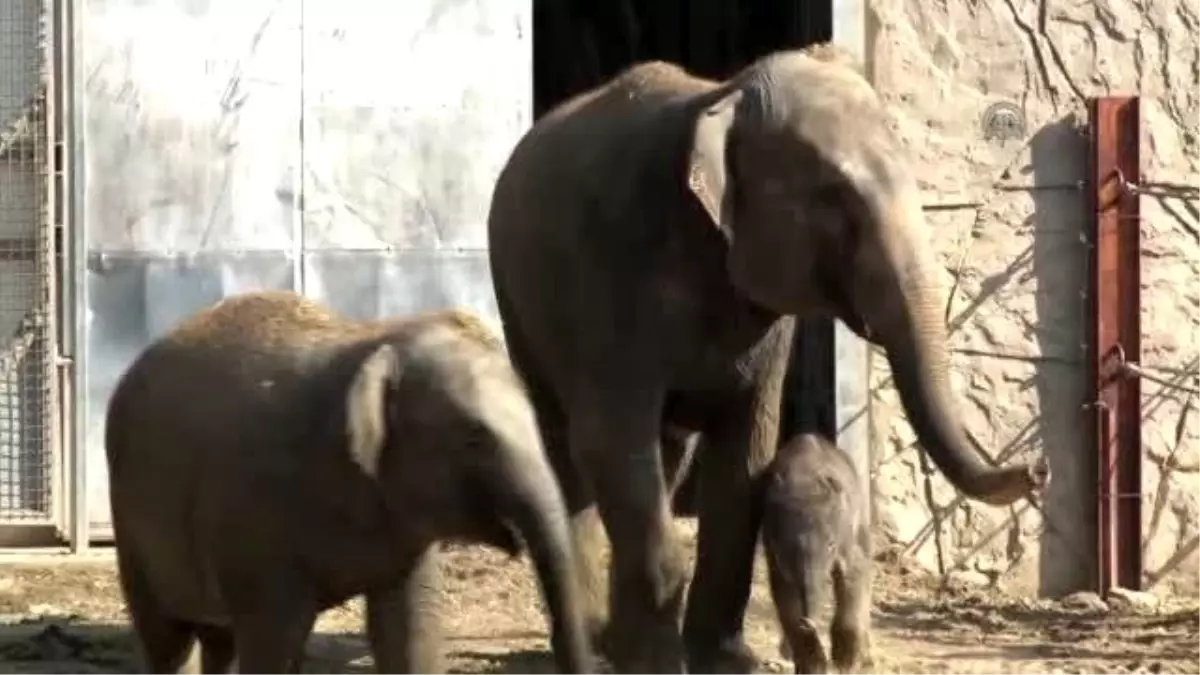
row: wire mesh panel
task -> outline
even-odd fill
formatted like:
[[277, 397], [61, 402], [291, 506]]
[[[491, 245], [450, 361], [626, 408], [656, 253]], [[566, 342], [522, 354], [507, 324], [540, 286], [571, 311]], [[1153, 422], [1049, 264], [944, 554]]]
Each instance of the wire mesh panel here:
[[50, 284], [52, 264], [47, 209], [47, 156], [48, 146], [44, 78], [44, 0], [1, 0], [0, 5], [0, 523], [42, 523], [51, 518], [53, 469], [50, 414], [53, 386], [51, 374]]

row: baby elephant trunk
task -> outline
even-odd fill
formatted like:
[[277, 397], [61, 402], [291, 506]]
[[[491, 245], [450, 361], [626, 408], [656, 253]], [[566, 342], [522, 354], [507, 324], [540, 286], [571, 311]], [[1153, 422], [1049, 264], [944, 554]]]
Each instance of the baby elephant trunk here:
[[537, 574], [550, 624], [550, 637], [559, 673], [583, 673], [592, 672], [579, 599], [576, 595], [568, 525], [565, 503], [548, 463], [527, 462], [518, 475], [507, 480], [508, 494], [504, 508], [528, 549]]

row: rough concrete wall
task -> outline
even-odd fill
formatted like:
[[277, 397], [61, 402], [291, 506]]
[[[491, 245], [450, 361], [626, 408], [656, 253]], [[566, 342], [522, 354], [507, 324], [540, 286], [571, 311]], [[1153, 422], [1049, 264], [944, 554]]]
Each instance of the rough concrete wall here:
[[[876, 352], [871, 366], [874, 472], [879, 530], [927, 566], [981, 581], [991, 578], [1016, 590], [1056, 595], [1091, 583], [1094, 510], [1088, 499], [1095, 469], [1083, 438], [1085, 382], [1085, 249], [1080, 239], [1087, 226], [1083, 192], [1067, 190], [1003, 191], [998, 185], [1067, 184], [1087, 176], [1087, 144], [1082, 135], [1088, 95], [1141, 93], [1144, 125], [1143, 168], [1149, 179], [1197, 184], [1197, 17], [1195, 3], [1169, 0], [1112, 0], [1060, 3], [1008, 0], [999, 3], [868, 0], [868, 60], [878, 89], [894, 108], [897, 127], [912, 157], [928, 204], [979, 201], [983, 206], [927, 212], [934, 247], [944, 266], [956, 392], [967, 428], [985, 452], [1008, 461], [1046, 453], [1054, 471], [1053, 485], [1040, 509], [1022, 501], [1010, 509], [963, 503], [938, 473], [931, 476], [929, 494], [911, 431], [900, 408], [884, 358]], [[1198, 428], [1195, 396], [1146, 380], [1144, 441], [1145, 563], [1148, 584], [1196, 594]], [[1143, 365], [1194, 390], [1197, 370], [1198, 262], [1195, 201], [1143, 197]], [[987, 105], [1008, 100], [1023, 108], [1029, 129], [1024, 140], [1002, 145], [984, 140], [979, 121]]]

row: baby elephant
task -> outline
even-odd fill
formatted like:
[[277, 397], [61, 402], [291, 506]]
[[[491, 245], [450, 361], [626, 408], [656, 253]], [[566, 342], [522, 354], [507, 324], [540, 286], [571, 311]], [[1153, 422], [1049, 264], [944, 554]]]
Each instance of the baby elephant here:
[[762, 532], [772, 595], [784, 634], [782, 652], [793, 659], [795, 673], [826, 673], [830, 667], [815, 624], [832, 581], [835, 609], [830, 630], [832, 661], [842, 673], [870, 663], [869, 625], [871, 604], [871, 571], [870, 536], [866, 521], [868, 506], [851, 459], [834, 444], [816, 434], [799, 434], [782, 447], [767, 472]]
[[561, 672], [588, 672], [590, 665], [576, 592], [564, 502], [542, 446], [531, 405], [497, 338], [470, 314], [450, 310], [389, 321], [358, 322], [340, 318], [318, 304], [291, 293], [253, 293], [227, 299], [185, 321], [145, 350], [126, 371], [108, 403], [106, 438], [112, 512], [121, 587], [150, 669], [161, 673], [187, 669], [197, 639], [205, 672], [297, 672], [317, 613], [365, 593], [367, 636], [380, 672], [442, 672], [435, 607], [439, 590], [435, 549], [439, 541], [455, 540], [495, 545], [516, 555], [527, 545], [551, 620], [551, 642]]

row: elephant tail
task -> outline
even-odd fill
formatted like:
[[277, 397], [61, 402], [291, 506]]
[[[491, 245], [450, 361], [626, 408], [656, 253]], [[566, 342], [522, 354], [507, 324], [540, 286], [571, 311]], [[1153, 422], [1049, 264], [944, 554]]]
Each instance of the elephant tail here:
[[593, 672], [575, 575], [569, 524], [564, 499], [548, 464], [542, 461], [539, 471], [526, 466], [521, 477], [509, 482], [509, 489], [514, 488], [508, 511], [514, 525], [527, 547], [536, 571], [550, 623], [551, 642], [559, 673], [582, 673]]

